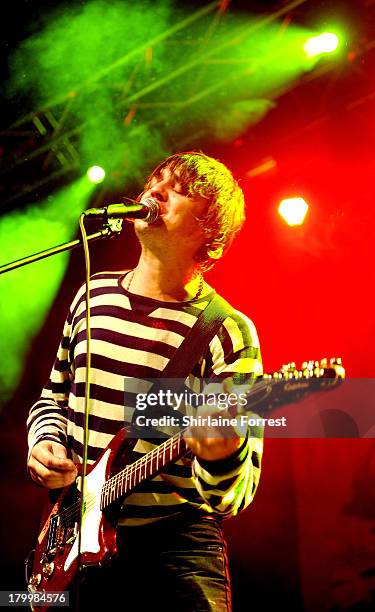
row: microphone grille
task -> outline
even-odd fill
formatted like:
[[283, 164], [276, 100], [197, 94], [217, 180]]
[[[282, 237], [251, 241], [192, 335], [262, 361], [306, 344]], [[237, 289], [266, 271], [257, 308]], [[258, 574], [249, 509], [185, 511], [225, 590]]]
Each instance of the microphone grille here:
[[147, 205], [149, 209], [149, 213], [147, 218], [146, 221], [150, 224], [156, 221], [160, 214], [160, 208], [158, 202], [152, 198], [148, 198], [142, 201], [143, 204]]

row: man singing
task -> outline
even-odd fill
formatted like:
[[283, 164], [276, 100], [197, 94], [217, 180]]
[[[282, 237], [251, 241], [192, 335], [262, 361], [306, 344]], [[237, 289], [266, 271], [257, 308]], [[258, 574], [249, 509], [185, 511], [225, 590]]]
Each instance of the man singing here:
[[[90, 285], [91, 335], [91, 379], [88, 455], [88, 463], [95, 462], [117, 432], [131, 421], [131, 402], [125, 381], [159, 378], [188, 333], [216, 293], [205, 281], [203, 275], [225, 253], [244, 220], [244, 200], [242, 191], [230, 172], [222, 163], [200, 152], [176, 153], [164, 161], [151, 173], [140, 199], [152, 198], [159, 203], [160, 215], [153, 224], [139, 219], [133, 224], [142, 249], [139, 262], [133, 270], [122, 272], [106, 272], [93, 275]], [[192, 454], [166, 466], [164, 471], [134, 490], [125, 498], [118, 516], [117, 534], [119, 557], [109, 569], [99, 569], [82, 586], [82, 610], [91, 604], [139, 611], [154, 608], [184, 612], [212, 611], [221, 612], [232, 610], [226, 550], [221, 527], [222, 519], [235, 515], [252, 502], [259, 481], [262, 440], [247, 433], [245, 437], [208, 431], [198, 435], [186, 434], [185, 441]], [[29, 444], [28, 471], [35, 482], [52, 489], [72, 484], [77, 474], [75, 463], [82, 461], [86, 364], [86, 320], [85, 289], [83, 285], [73, 300], [64, 328], [63, 335], [52, 372], [39, 400], [31, 408], [28, 422]], [[236, 383], [250, 383], [262, 372], [258, 339], [253, 322], [232, 308], [188, 375], [189, 381], [221, 379], [225, 389]], [[134, 460], [155, 448], [155, 440], [138, 438], [134, 450]], [[125, 383], [125, 420], [124, 415], [124, 379]]]

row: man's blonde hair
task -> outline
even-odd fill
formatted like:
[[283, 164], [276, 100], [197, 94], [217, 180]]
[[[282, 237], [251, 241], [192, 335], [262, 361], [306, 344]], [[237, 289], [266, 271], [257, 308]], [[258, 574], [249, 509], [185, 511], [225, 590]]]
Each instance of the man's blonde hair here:
[[245, 219], [244, 193], [230, 171], [223, 163], [198, 151], [189, 151], [187, 152], [177, 153], [167, 158], [157, 166], [150, 176], [148, 182], [153, 178], [161, 174], [164, 169], [172, 171], [179, 170], [179, 181], [187, 194], [193, 197], [198, 195], [208, 200], [207, 213], [202, 217], [198, 221], [206, 237], [206, 241], [196, 254], [196, 259], [202, 271], [208, 271], [215, 263], [228, 249], [237, 233], [241, 228]]

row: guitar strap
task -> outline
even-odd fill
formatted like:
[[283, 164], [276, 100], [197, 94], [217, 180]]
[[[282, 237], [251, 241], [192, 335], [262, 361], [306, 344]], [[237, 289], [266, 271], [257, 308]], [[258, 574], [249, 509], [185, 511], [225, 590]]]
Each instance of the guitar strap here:
[[[215, 293], [213, 297], [205, 308], [200, 314], [194, 324], [190, 329], [183, 341], [162, 372], [160, 378], [154, 381], [147, 394], [156, 394], [161, 390], [177, 393], [184, 388], [184, 382], [201, 356], [204, 354], [210, 342], [217, 332], [225, 319], [234, 309], [220, 296]], [[153, 407], [152, 416], [161, 416], [167, 414], [175, 414], [172, 409], [165, 406], [163, 408], [159, 407]]]
[[[184, 382], [201, 356], [205, 354], [207, 347], [220, 328], [225, 318], [233, 312], [233, 308], [222, 297], [215, 293], [209, 303], [201, 313], [162, 372], [159, 379], [153, 382], [148, 394], [158, 394], [161, 390], [176, 393], [180, 392], [184, 386]], [[153, 406], [150, 416], [158, 418], [165, 415], [176, 416], [172, 408], [165, 406]], [[151, 426], [147, 426], [148, 437], [159, 438], [164, 436]], [[134, 431], [139, 430], [135, 423], [137, 411], [133, 415], [132, 424]]]
[[169, 362], [162, 373], [163, 379], [179, 379], [185, 380], [199, 359], [206, 351], [210, 342], [218, 331], [227, 316], [233, 312], [233, 308], [222, 297], [215, 293], [210, 302], [202, 312]]

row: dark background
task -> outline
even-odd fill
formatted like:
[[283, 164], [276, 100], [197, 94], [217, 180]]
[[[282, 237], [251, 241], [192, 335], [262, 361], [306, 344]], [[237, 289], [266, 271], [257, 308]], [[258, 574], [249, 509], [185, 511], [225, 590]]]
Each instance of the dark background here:
[[[279, 98], [276, 107], [261, 122], [230, 144], [206, 142], [202, 149], [226, 162], [240, 180], [247, 197], [248, 223], [229, 254], [209, 275], [207, 280], [233, 304], [253, 319], [260, 335], [265, 371], [271, 371], [290, 361], [341, 356], [350, 379], [372, 378], [374, 369], [373, 271], [374, 121], [375, 96], [373, 38], [375, 22], [373, 2], [316, 2], [306, 2], [294, 18], [311, 27], [322, 13], [332, 16], [337, 11], [349, 20], [355, 36], [343, 62], [334, 70], [301, 84]], [[288, 440], [266, 439], [262, 480], [253, 504], [238, 517], [226, 523], [232, 569], [235, 611], [245, 611], [256, 607], [281, 606], [289, 610], [373, 610], [375, 602], [375, 512], [374, 508], [375, 456], [371, 431], [363, 438], [330, 436], [323, 426], [322, 437]], [[61, 328], [71, 297], [83, 278], [83, 256], [77, 252], [72, 254], [62, 287], [36, 340], [30, 347], [21, 384], [1, 415], [2, 517], [2, 589], [22, 588], [22, 561], [32, 542], [44, 493], [28, 481], [25, 470], [26, 445], [25, 420], [29, 406], [36, 398], [49, 371], [61, 333]], [[13, 12], [2, 23], [3, 73], [6, 77], [6, 54], [35, 27], [46, 3], [12, 2]], [[121, 238], [109, 246], [97, 243], [92, 250], [93, 270], [130, 268], [137, 260], [137, 243], [128, 229], [126, 246]], [[307, 197], [311, 208], [306, 225], [290, 230], [275, 212], [280, 198], [291, 193]], [[279, 2], [233, 2], [231, 8], [258, 12], [271, 11]], [[8, 107], [4, 101], [3, 124], [31, 109]], [[273, 170], [252, 176], [265, 159], [275, 160]], [[327, 405], [325, 400], [316, 398], [313, 405]], [[299, 403], [294, 409], [305, 410], [306, 403]]]

